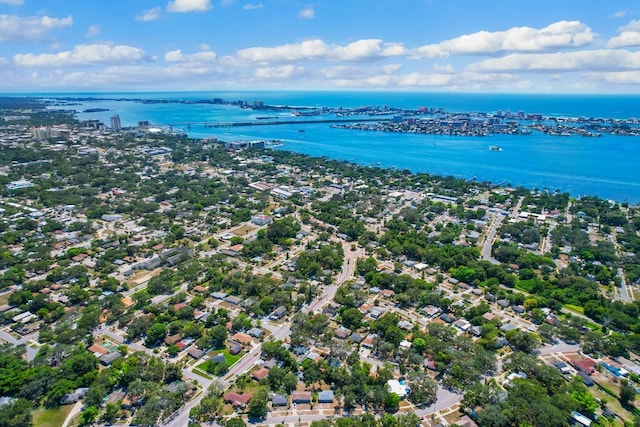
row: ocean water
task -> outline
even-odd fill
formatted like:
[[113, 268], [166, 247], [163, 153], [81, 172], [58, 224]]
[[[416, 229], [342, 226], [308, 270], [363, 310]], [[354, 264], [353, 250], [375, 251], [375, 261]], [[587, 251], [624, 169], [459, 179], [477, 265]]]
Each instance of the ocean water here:
[[[244, 110], [233, 106], [201, 104], [144, 104], [139, 102], [116, 100], [121, 98], [198, 100], [218, 97], [229, 101], [240, 100], [251, 102], [259, 100], [272, 105], [345, 107], [349, 108], [368, 105], [406, 108], [433, 107], [452, 112], [472, 112], [521, 111], [559, 117], [633, 118], [640, 116], [640, 96], [580, 95], [511, 95], [375, 92], [172, 92], [174, 93], [55, 94], [56, 97], [69, 96], [110, 98], [110, 100], [92, 100], [70, 107], [80, 111], [89, 108], [109, 108], [106, 112], [77, 114], [80, 119], [97, 118], [109, 124], [111, 115], [119, 113], [123, 126], [135, 125], [139, 120], [147, 120], [156, 125], [174, 125], [196, 138], [215, 136], [221, 140], [256, 139], [276, 139], [282, 142], [280, 149], [350, 161], [365, 165], [376, 165], [491, 182], [506, 185], [520, 185], [531, 188], [566, 191], [575, 196], [593, 195], [634, 204], [640, 202], [640, 137], [606, 135], [599, 138], [572, 137], [556, 137], [534, 132], [530, 135], [496, 135], [485, 137], [467, 137], [386, 133], [335, 129], [328, 124], [283, 125], [224, 128], [207, 128], [201, 123], [255, 120], [259, 116], [281, 116], [288, 120], [292, 119], [291, 113]], [[502, 151], [490, 151], [489, 146], [500, 146]]]

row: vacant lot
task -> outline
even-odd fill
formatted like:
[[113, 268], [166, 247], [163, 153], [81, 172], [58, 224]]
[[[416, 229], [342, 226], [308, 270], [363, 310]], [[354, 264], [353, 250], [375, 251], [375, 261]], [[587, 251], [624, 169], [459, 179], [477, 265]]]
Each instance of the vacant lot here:
[[33, 425], [39, 427], [60, 427], [64, 422], [67, 416], [72, 409], [74, 405], [66, 405], [56, 409], [46, 409], [43, 407], [39, 408], [32, 412], [33, 418]]
[[237, 228], [231, 231], [231, 233], [235, 234], [237, 236], [243, 236], [255, 230], [255, 227], [254, 227], [246, 225]]

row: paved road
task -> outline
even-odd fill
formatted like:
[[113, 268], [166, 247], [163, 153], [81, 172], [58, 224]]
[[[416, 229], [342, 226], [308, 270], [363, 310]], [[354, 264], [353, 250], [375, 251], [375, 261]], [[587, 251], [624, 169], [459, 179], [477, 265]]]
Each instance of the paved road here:
[[633, 300], [631, 293], [630, 293], [625, 279], [624, 272], [622, 268], [618, 268], [618, 272], [617, 273], [621, 280], [619, 288], [620, 290], [620, 296], [622, 301], [629, 303], [631, 303]]
[[[352, 277], [355, 270], [356, 259], [364, 253], [362, 249], [351, 252], [351, 243], [344, 242], [345, 259], [341, 273], [332, 285], [325, 287], [323, 294], [303, 310], [308, 313], [320, 309], [327, 303], [332, 300], [339, 286]], [[261, 352], [261, 344], [258, 344], [239, 360], [220, 381], [220, 385], [224, 389], [228, 388], [236, 379], [240, 375], [249, 371], [254, 365], [258, 363]], [[172, 419], [163, 425], [170, 427], [182, 427], [188, 425], [189, 413], [192, 408], [198, 405], [207, 392], [203, 392], [193, 399]], [[268, 322], [262, 325], [271, 331], [273, 339], [282, 340], [291, 334], [289, 323], [275, 324]], [[182, 371], [190, 378], [198, 381], [205, 391], [212, 382], [193, 373], [188, 368]], [[309, 422], [327, 417], [321, 414], [300, 416]], [[283, 420], [281, 416], [273, 420], [272, 424], [277, 424]], [[289, 422], [298, 422], [298, 416], [294, 416]]]
[[[199, 404], [202, 399], [206, 396], [206, 392], [208, 388], [215, 380], [209, 380], [191, 372], [189, 369], [183, 370], [183, 374], [188, 373], [186, 376], [199, 382], [204, 391], [189, 402], [178, 412], [174, 418], [164, 424], [164, 426], [171, 427], [183, 427], [188, 425], [189, 415], [191, 409]], [[254, 347], [235, 364], [233, 365], [224, 378], [218, 380], [220, 387], [224, 390], [228, 388], [236, 379], [240, 375], [248, 371], [258, 362], [261, 351], [261, 343]]]
[[27, 342], [38, 337], [39, 333], [38, 332], [34, 332], [23, 337], [19, 339], [16, 338], [10, 334], [4, 331], [0, 330], [0, 338], [5, 341], [13, 345], [18, 345], [27, 344]]
[[559, 353], [576, 352], [580, 350], [580, 344], [570, 344], [560, 340], [558, 344], [546, 346], [539, 349], [539, 355], [545, 355], [555, 353]]
[[358, 249], [355, 251], [351, 251], [351, 243], [344, 242], [343, 245], [345, 256], [341, 272], [332, 285], [325, 287], [323, 294], [302, 310], [303, 312], [307, 313], [322, 309], [322, 307], [332, 300], [340, 285], [352, 278], [355, 271], [357, 260], [360, 257], [364, 254], [364, 249]]
[[462, 401], [463, 395], [459, 393], [450, 391], [444, 388], [438, 383], [438, 388], [436, 396], [436, 401], [430, 406], [424, 409], [420, 409], [415, 411], [416, 415], [423, 417], [442, 410]]
[[491, 225], [484, 242], [482, 247], [481, 254], [481, 259], [486, 260], [494, 264], [499, 264], [501, 263], [492, 257], [492, 245], [498, 228], [501, 224], [504, 218], [503, 214], [497, 214], [493, 219]]
[[[485, 240], [482, 247], [481, 254], [481, 259], [486, 260], [494, 264], [500, 264], [500, 262], [493, 258], [491, 254], [492, 246], [497, 230], [503, 221], [505, 216], [501, 214], [497, 214], [493, 219]], [[518, 201], [512, 210], [509, 215], [513, 218], [517, 218], [521, 207], [524, 197], [520, 197]]]

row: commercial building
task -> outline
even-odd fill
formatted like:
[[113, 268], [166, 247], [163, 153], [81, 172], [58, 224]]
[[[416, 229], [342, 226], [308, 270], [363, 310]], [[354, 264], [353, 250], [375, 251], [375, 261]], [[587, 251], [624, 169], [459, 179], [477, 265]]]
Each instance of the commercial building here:
[[119, 131], [122, 129], [121, 122], [119, 115], [113, 115], [115, 116], [111, 116], [111, 129], [114, 131]]

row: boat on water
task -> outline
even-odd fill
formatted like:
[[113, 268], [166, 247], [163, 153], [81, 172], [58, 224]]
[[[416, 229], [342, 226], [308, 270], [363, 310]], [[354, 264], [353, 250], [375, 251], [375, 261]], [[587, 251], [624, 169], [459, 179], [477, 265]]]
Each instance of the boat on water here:
[[303, 129], [300, 129], [297, 131], [301, 133], [304, 132], [306, 131]]
[[322, 114], [322, 110], [316, 109], [312, 110], [304, 110], [306, 111], [297, 110], [292, 113], [294, 116], [301, 117], [308, 117], [312, 116], [321, 115]]
[[497, 152], [504, 150], [501, 147], [497, 146], [490, 146], [489, 149], [491, 151], [499, 151]]

